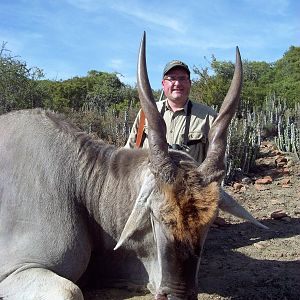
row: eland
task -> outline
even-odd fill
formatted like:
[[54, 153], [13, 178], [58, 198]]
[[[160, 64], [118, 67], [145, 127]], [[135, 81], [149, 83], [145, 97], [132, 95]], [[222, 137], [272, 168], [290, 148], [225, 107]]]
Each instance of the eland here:
[[[232, 82], [218, 115], [209, 133], [209, 146], [206, 159], [199, 167], [189, 155], [181, 151], [169, 149], [165, 135], [165, 124], [156, 107], [147, 75], [145, 52], [145, 36], [143, 36], [140, 48], [138, 62], [137, 83], [140, 101], [149, 123], [149, 150], [117, 148], [95, 139], [68, 122], [60, 115], [39, 109], [11, 112], [0, 117], [0, 298], [7, 300], [33, 300], [44, 299], [83, 300], [82, 291], [76, 283], [91, 265], [91, 257], [95, 257], [92, 268], [98, 281], [111, 278], [129, 280], [138, 277], [148, 283], [148, 288], [157, 299], [197, 299], [198, 287], [197, 277], [202, 249], [209, 229], [217, 214], [220, 196], [220, 186], [225, 170], [224, 160], [228, 127], [238, 105], [242, 82], [242, 67], [240, 55], [237, 48], [235, 69]], [[259, 225], [257, 221], [235, 202], [230, 201], [222, 207]]]

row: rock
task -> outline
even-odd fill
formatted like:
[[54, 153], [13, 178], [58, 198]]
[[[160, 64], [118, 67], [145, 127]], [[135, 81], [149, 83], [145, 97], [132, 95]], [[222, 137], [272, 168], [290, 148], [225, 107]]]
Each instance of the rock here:
[[290, 170], [289, 169], [285, 167], [284, 169], [283, 167], [282, 173], [288, 175], [286, 174], [290, 174]]
[[285, 178], [280, 181], [282, 185], [286, 185], [291, 183], [291, 179], [289, 178]]
[[247, 190], [246, 186], [242, 186], [240, 190], [240, 192], [245, 192]]
[[275, 158], [275, 162], [277, 166], [281, 167], [287, 164], [288, 161], [286, 157], [280, 156], [278, 156]]
[[278, 210], [271, 213], [271, 218], [277, 220], [279, 220], [285, 217], [289, 217], [288, 216], [283, 210]]
[[237, 182], [236, 181], [233, 185], [234, 190], [236, 191], [240, 191], [242, 189], [243, 185], [243, 184]]
[[269, 184], [273, 182], [273, 180], [271, 176], [265, 176], [265, 177], [257, 179], [255, 182], [255, 184]]
[[241, 181], [243, 182], [241, 183], [250, 184], [252, 183], [252, 180], [248, 177], [243, 177]]
[[265, 241], [261, 241], [256, 243], [255, 242], [254, 247], [255, 247], [259, 249], [263, 249], [269, 246], [269, 243]]

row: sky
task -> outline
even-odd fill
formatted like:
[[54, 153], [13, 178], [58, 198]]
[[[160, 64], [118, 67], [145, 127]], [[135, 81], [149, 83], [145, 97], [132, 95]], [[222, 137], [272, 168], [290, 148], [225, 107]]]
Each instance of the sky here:
[[[162, 70], [168, 61], [178, 59], [188, 64], [191, 70], [195, 66], [199, 68], [209, 67], [212, 55], [219, 61], [235, 61], [235, 47], [239, 46], [242, 58], [251, 61], [259, 61], [274, 62], [282, 57], [289, 47], [300, 45], [300, 0], [164, 0], [153, 0], [149, 1], [139, 0], [28, 0], [0, 0], [0, 44], [5, 43], [5, 47], [11, 54], [26, 62], [28, 67], [37, 67], [43, 70], [46, 78], [53, 80], [63, 80], [78, 76], [86, 76], [88, 71], [93, 70], [118, 73], [121, 81], [132, 86], [136, 84], [136, 70], [138, 49], [143, 32], [146, 32], [146, 49], [148, 72], [152, 88], [157, 89], [161, 87]], [[192, 78], [196, 78], [192, 71]]]

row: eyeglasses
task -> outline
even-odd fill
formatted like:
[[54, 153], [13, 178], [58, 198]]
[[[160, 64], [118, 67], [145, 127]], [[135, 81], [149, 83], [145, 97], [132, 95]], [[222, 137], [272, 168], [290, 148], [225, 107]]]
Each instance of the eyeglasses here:
[[186, 83], [190, 81], [189, 77], [185, 76], [177, 76], [179, 77], [173, 76], [165, 76], [163, 79], [168, 81], [173, 84], [174, 83], [177, 81], [182, 83]]

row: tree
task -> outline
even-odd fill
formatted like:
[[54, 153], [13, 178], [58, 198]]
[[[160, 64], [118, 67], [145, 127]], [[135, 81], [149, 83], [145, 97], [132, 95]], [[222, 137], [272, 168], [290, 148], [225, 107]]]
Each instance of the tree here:
[[195, 74], [199, 76], [199, 79], [193, 80], [191, 93], [191, 97], [197, 101], [207, 104], [211, 106], [219, 106], [222, 102], [224, 98], [229, 87], [230, 82], [234, 71], [234, 67], [233, 63], [229, 62], [221, 62], [217, 61], [215, 57], [212, 55], [211, 68], [199, 68], [194, 66], [193, 70]]
[[100, 72], [93, 70], [88, 72], [87, 79], [91, 85], [91, 89], [88, 92], [85, 102], [96, 107], [102, 111], [106, 111], [108, 107], [119, 103], [123, 101], [124, 97], [125, 85], [121, 82], [116, 73], [112, 73]]
[[17, 109], [30, 108], [42, 105], [43, 93], [39, 85], [37, 79], [43, 78], [43, 73], [41, 69], [37, 68], [29, 68], [26, 63], [20, 60], [15, 57], [11, 56], [10, 51], [5, 48], [6, 44], [3, 43], [0, 50], [0, 113], [2, 113]]
[[[300, 47], [291, 46], [289, 50], [284, 54], [283, 58], [273, 63], [243, 60], [243, 70], [244, 76], [242, 93], [241, 96], [242, 102], [247, 104], [248, 109], [252, 110], [254, 106], [258, 107], [262, 106], [266, 97], [272, 93], [286, 99], [287, 104], [291, 107], [296, 103], [299, 103], [300, 87]], [[192, 98], [198, 101], [217, 106], [221, 103], [225, 96], [229, 87], [234, 71], [234, 66], [233, 62], [217, 61], [213, 55], [210, 64], [210, 68], [202, 68], [194, 67], [193, 70], [198, 77], [197, 79], [193, 81], [191, 95]]]
[[274, 65], [274, 76], [275, 80], [271, 85], [272, 90], [274, 90], [277, 95], [287, 99], [287, 104], [291, 107], [300, 102], [300, 71], [299, 73], [300, 67], [300, 47], [291, 46], [288, 51], [284, 54], [283, 58], [279, 59]]
[[92, 70], [87, 73], [87, 76], [81, 77], [77, 76], [63, 81], [53, 81], [45, 80], [41, 83], [47, 92], [48, 96], [45, 101], [45, 107], [60, 111], [64, 111], [67, 109], [77, 110], [91, 108], [103, 111], [105, 111], [110, 107], [123, 101], [128, 95], [128, 88], [121, 82], [116, 73], [109, 73]]

